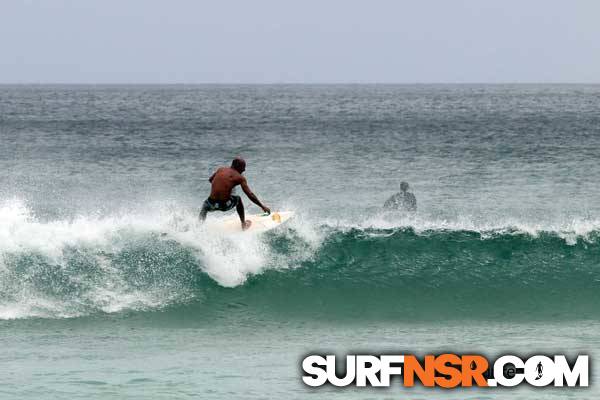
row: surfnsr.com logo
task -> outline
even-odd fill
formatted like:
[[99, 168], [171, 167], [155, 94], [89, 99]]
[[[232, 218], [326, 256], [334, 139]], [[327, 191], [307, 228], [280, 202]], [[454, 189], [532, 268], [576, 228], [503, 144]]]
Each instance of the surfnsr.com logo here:
[[546, 356], [536, 355], [523, 359], [514, 355], [504, 355], [491, 362], [483, 355], [469, 355], [441, 354], [439, 355], [427, 355], [421, 359], [414, 355], [347, 355], [345, 359], [345, 370], [341, 368], [336, 371], [336, 367], [343, 367], [343, 361], [337, 365], [335, 355], [308, 355], [302, 362], [303, 375], [302, 379], [306, 385], [314, 387], [330, 384], [339, 387], [351, 386], [362, 387], [388, 387], [392, 378], [396, 377], [407, 387], [411, 387], [418, 383], [425, 387], [455, 388], [460, 387], [512, 387], [525, 383], [535, 387], [553, 386], [584, 387], [589, 386], [589, 356], [580, 354], [572, 363], [563, 355]]

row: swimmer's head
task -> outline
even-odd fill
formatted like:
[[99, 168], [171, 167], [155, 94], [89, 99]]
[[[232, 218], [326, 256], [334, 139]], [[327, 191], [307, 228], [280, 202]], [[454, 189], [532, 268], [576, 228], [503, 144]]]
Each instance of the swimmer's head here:
[[409, 187], [409, 184], [407, 182], [403, 181], [402, 183], [401, 181], [400, 187], [401, 191], [407, 191]]
[[239, 172], [240, 174], [244, 172], [246, 167], [246, 163], [244, 159], [240, 157], [235, 157], [232, 162], [231, 167], [232, 168]]

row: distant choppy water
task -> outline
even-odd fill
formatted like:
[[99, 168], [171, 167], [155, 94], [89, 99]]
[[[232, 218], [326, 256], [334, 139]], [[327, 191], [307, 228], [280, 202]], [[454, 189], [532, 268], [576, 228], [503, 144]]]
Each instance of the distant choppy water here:
[[[300, 382], [299, 360], [305, 353], [322, 350], [342, 353], [356, 349], [410, 349], [416, 352], [443, 350], [498, 352], [591, 353], [600, 341], [598, 322], [600, 315], [600, 85], [562, 85], [274, 86], [0, 86], [0, 336], [3, 342], [0, 397], [44, 398], [181, 397], [221, 398], [312, 397], [424, 397], [428, 391], [308, 391]], [[198, 207], [208, 194], [210, 173], [236, 155], [245, 156], [250, 187], [273, 209], [294, 209], [298, 215], [286, 228], [261, 236], [235, 240], [209, 234], [196, 221]], [[382, 211], [381, 204], [407, 180], [418, 201], [418, 212], [410, 215]], [[509, 392], [509, 397], [562, 397], [565, 391], [524, 391]], [[503, 397], [507, 392], [460, 392], [435, 395]], [[584, 397], [596, 392], [592, 390], [570, 393]]]

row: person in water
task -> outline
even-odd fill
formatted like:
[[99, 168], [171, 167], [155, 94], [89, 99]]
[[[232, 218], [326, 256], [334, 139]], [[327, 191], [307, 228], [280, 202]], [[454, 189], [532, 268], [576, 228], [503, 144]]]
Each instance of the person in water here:
[[215, 211], [228, 211], [235, 207], [240, 218], [243, 231], [250, 227], [251, 221], [245, 219], [245, 213], [243, 204], [240, 196], [232, 195], [232, 191], [236, 186], [241, 185], [242, 189], [251, 201], [260, 207], [265, 213], [270, 213], [270, 209], [260, 202], [248, 185], [246, 178], [242, 175], [245, 170], [246, 164], [245, 160], [237, 156], [232, 162], [231, 166], [218, 168], [216, 172], [208, 179], [211, 184], [211, 191], [210, 195], [204, 202], [199, 216], [201, 223], [205, 220], [208, 212]]
[[388, 199], [384, 202], [384, 208], [391, 210], [416, 211], [417, 205], [416, 198], [414, 194], [408, 191], [410, 185], [406, 182], [401, 182], [400, 187], [401, 191], [393, 195]]

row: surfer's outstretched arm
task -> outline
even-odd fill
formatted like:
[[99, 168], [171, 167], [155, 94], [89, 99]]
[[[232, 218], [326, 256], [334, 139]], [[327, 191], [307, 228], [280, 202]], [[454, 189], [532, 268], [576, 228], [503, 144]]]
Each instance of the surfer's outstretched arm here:
[[257, 197], [251, 190], [247, 183], [246, 177], [242, 177], [241, 185], [242, 189], [244, 192], [252, 202], [259, 206], [264, 212], [270, 213], [270, 209], [260, 202], [260, 201]]

